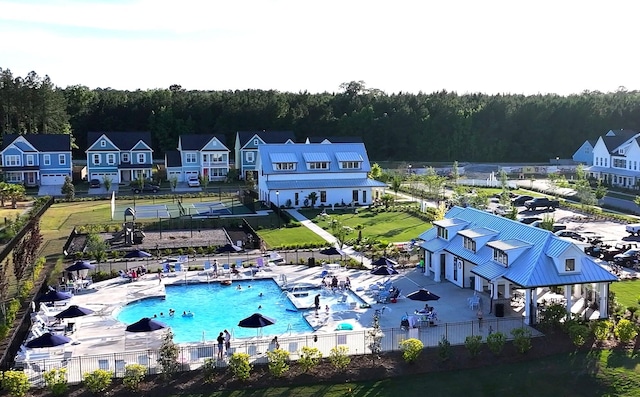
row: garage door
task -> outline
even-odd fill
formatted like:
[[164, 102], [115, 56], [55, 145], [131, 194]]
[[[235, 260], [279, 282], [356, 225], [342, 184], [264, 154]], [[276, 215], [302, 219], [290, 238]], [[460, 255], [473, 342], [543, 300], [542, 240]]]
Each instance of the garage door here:
[[184, 180], [185, 182], [188, 181], [190, 176], [193, 176], [198, 177], [198, 171], [186, 171]]
[[108, 176], [114, 184], [118, 184], [119, 182], [118, 174], [116, 173], [91, 173], [89, 180], [90, 179], [98, 179], [102, 184], [104, 176]]
[[64, 184], [66, 174], [42, 174], [41, 177], [41, 185], [47, 186], [54, 185], [60, 185]]

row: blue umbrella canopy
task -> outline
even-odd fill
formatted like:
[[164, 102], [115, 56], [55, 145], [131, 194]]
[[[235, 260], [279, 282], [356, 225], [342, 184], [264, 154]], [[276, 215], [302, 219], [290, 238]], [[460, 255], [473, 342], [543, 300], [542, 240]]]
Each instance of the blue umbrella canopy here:
[[371, 263], [374, 266], [383, 266], [394, 267], [398, 265], [398, 263], [397, 262], [386, 257], [381, 257]]
[[43, 348], [59, 346], [67, 343], [71, 342], [71, 339], [63, 335], [48, 333], [46, 333], [25, 343], [26, 348]]
[[330, 247], [328, 248], [327, 248], [320, 250], [320, 254], [326, 255], [329, 256], [339, 255], [340, 256], [344, 255], [344, 252], [334, 247]]
[[255, 313], [250, 316], [240, 321], [238, 325], [245, 328], [260, 328], [275, 324], [276, 320], [258, 313]]
[[94, 313], [94, 311], [86, 308], [80, 307], [76, 305], [71, 305], [66, 309], [55, 315], [55, 317], [59, 319], [80, 317]]
[[126, 331], [131, 332], [150, 332], [166, 328], [166, 324], [163, 323], [154, 319], [145, 317], [138, 321], [126, 327]]
[[65, 271], [70, 272], [84, 270], [88, 270], [95, 269], [95, 266], [90, 263], [90, 262], [82, 260], [83, 261], [78, 261], [76, 262], [72, 265], [66, 268]]
[[397, 269], [396, 271], [393, 267], [385, 266], [380, 266], [370, 272], [372, 273], [370, 274], [377, 275], [385, 276], [388, 275], [393, 275], [398, 274]]
[[422, 301], [426, 301], [439, 300], [440, 298], [439, 296], [425, 289], [420, 289], [418, 290], [413, 292], [407, 295], [407, 298], [413, 300]]
[[145, 258], [152, 257], [152, 254], [149, 253], [145, 251], [137, 249], [127, 252], [124, 256], [124, 258]]
[[216, 249], [217, 254], [218, 253], [230, 253], [239, 252], [243, 250], [239, 247], [230, 243]]
[[36, 301], [39, 302], [50, 302], [61, 301], [71, 299], [72, 295], [71, 293], [57, 291], [53, 290], [49, 290], [48, 292], [40, 296]]

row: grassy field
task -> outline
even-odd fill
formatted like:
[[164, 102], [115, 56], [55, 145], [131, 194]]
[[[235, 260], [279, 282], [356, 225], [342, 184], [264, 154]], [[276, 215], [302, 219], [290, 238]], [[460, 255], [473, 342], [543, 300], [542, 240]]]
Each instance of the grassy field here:
[[640, 298], [640, 280], [634, 280], [632, 281], [624, 281], [612, 283], [610, 289], [616, 294], [616, 298], [619, 303], [625, 307], [634, 306], [640, 306], [638, 302]]
[[[361, 210], [356, 214], [352, 211], [348, 212], [337, 211], [333, 212], [329, 210], [327, 212], [331, 217], [318, 217], [317, 215], [321, 213], [321, 209], [307, 210], [300, 211], [303, 215], [317, 223], [321, 227], [330, 231], [329, 224], [331, 218], [335, 218], [340, 220], [344, 226], [348, 226], [355, 229], [358, 225], [362, 225], [364, 228], [362, 232], [363, 237], [369, 237], [390, 242], [406, 242], [416, 238], [423, 232], [431, 227], [431, 224], [425, 222], [405, 212], [393, 212], [391, 211], [378, 213], [367, 209]], [[358, 231], [354, 231], [347, 237], [352, 238], [357, 237]]]
[[266, 243], [268, 247], [274, 247], [286, 245], [304, 244], [309, 243], [319, 244], [324, 242], [324, 240], [316, 234], [305, 227], [301, 226], [302, 227], [274, 229], [265, 229], [257, 231], [259, 235]]
[[577, 396], [640, 396], [640, 361], [638, 355], [617, 351], [594, 351], [553, 356], [543, 359], [510, 364], [485, 367], [471, 370], [453, 371], [386, 379], [372, 382], [312, 385], [303, 387], [275, 387], [259, 390], [242, 390], [218, 392], [203, 394], [180, 394], [180, 396], [203, 397], [237, 397], [260, 396], [265, 397], [288, 396], [324, 396], [328, 397], [349, 396], [375, 397], [390, 396], [463, 396], [467, 397], [482, 396], [561, 396], [566, 397]]

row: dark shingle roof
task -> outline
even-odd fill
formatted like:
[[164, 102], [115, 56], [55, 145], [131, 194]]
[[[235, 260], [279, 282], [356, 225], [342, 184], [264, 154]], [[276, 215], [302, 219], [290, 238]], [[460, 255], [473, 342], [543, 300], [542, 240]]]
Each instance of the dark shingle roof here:
[[166, 166], [169, 167], [182, 167], [180, 153], [179, 151], [169, 151], [165, 153], [166, 159]]
[[325, 139], [332, 143], [363, 143], [362, 137], [350, 136], [326, 136], [324, 137], [308, 137], [310, 143], [322, 143]]
[[130, 150], [141, 140], [146, 143], [150, 147], [152, 147], [151, 142], [151, 133], [147, 131], [143, 132], [88, 132], [88, 147], [91, 147], [103, 134], [117, 146], [121, 150]]
[[604, 136], [602, 137], [608, 151], [611, 152], [615, 150], [619, 146], [632, 137], [638, 133], [632, 130], [619, 130], [613, 131], [615, 134], [615, 136]]
[[71, 151], [71, 137], [67, 134], [27, 134], [23, 135], [13, 134], [7, 134], [2, 137], [2, 148], [3, 150], [12, 143], [14, 142], [17, 137], [21, 136], [25, 139], [40, 152], [50, 152]]
[[182, 150], [201, 150], [209, 141], [215, 137], [224, 145], [226, 146], [226, 138], [224, 135], [200, 134], [189, 134], [185, 135], [180, 136]]
[[284, 143], [291, 139], [295, 143], [295, 136], [293, 131], [239, 131], [238, 135], [240, 142], [241, 147], [245, 145], [254, 135], [258, 135], [265, 143], [270, 144]]

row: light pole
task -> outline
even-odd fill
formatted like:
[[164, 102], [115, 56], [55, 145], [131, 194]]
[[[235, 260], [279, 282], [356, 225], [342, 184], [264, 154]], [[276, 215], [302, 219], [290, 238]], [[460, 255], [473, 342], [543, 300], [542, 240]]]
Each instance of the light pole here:
[[556, 160], [556, 166], [559, 167], [559, 158], [557, 155]]
[[280, 230], [281, 226], [280, 210], [279, 197], [279, 190], [276, 190], [277, 205], [278, 223], [278, 227]]
[[413, 189], [412, 172], [412, 165], [410, 164], [409, 163], [408, 168], [409, 180], [411, 197], [412, 203], [413, 201]]

